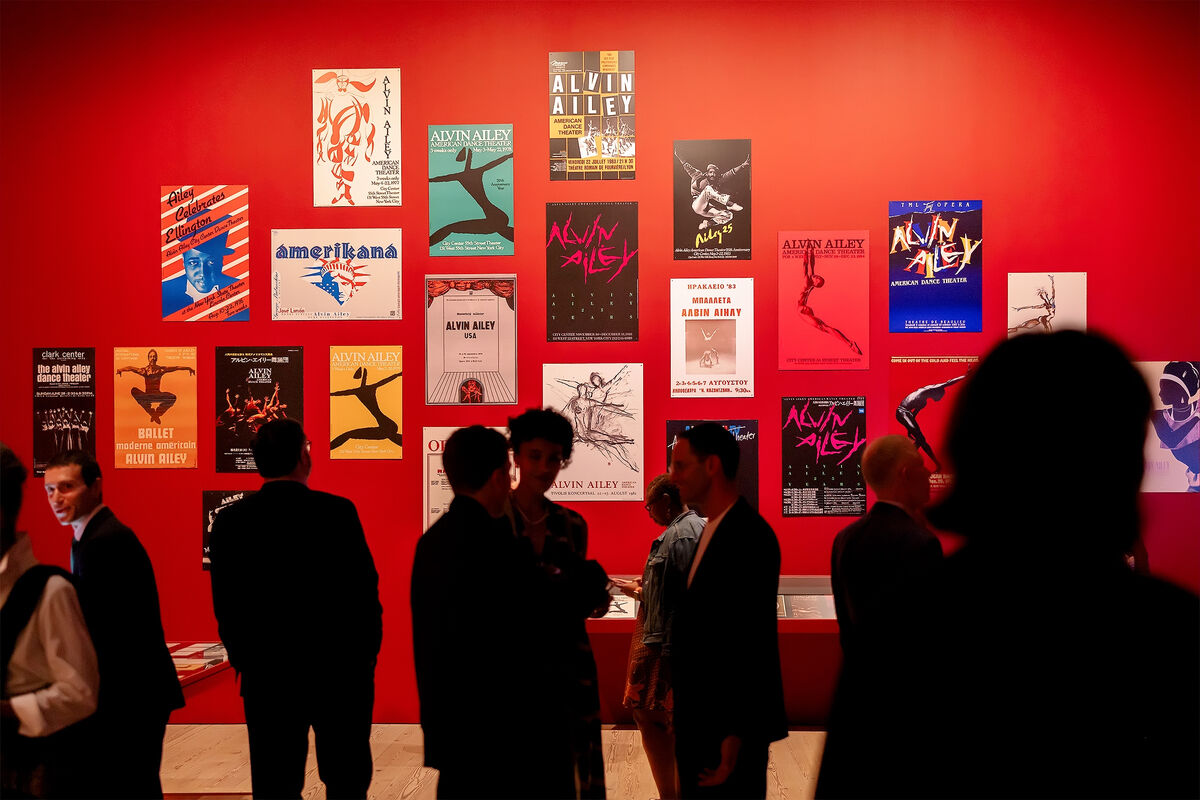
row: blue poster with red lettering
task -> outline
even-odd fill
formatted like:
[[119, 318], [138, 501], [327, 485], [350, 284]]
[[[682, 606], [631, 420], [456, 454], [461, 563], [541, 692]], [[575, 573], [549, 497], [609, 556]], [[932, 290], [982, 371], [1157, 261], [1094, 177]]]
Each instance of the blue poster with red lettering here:
[[893, 201], [889, 203], [889, 332], [978, 332], [982, 330], [982, 200], [933, 200], [929, 201]]

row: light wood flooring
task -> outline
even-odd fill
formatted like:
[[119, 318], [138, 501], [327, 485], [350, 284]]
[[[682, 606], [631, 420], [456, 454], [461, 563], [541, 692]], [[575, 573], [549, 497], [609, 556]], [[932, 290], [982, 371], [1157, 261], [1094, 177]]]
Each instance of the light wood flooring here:
[[[244, 725], [170, 725], [165, 738], [162, 779], [167, 800], [239, 800], [252, 797], [246, 732]], [[418, 725], [376, 724], [371, 736], [375, 772], [369, 798], [402, 798], [406, 800], [436, 800], [436, 772], [422, 767], [422, 732]], [[807, 800], [813, 796], [825, 735], [823, 731], [795, 730], [785, 740], [772, 744], [768, 769], [768, 800]], [[658, 795], [636, 728], [605, 726], [604, 739], [607, 794], [609, 800], [648, 800]], [[324, 800], [326, 791], [318, 778], [311, 735], [304, 796], [305, 800]], [[504, 736], [502, 727], [489, 734], [481, 733], [480, 741], [483, 746], [487, 735]]]

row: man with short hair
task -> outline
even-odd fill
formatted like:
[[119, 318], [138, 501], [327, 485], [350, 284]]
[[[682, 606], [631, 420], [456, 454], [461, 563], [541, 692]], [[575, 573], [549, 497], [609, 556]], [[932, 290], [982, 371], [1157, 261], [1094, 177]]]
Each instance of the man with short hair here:
[[[308, 488], [312, 465], [310, 444], [299, 422], [279, 418], [260, 425], [251, 445], [258, 471], [265, 481], [258, 492], [227, 507], [214, 521], [209, 541], [214, 612], [233, 667], [239, 672], [249, 740], [252, 786], [255, 797], [299, 797], [304, 785], [309, 727], [315, 731], [318, 768], [329, 797], [365, 798], [374, 772], [370, 744], [376, 660], [382, 637], [382, 611], [378, 590], [378, 575], [354, 504], [345, 498]], [[309, 655], [297, 660], [297, 650]]]

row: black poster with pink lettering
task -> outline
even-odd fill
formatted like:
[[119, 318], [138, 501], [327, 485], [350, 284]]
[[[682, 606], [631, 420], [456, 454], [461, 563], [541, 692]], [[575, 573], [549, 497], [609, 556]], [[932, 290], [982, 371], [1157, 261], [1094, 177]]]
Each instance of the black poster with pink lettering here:
[[585, 202], [581, 203], [548, 203], [546, 207], [547, 335], [547, 342], [617, 341], [638, 341], [638, 207], [636, 202]]
[[866, 511], [866, 488], [861, 469], [862, 453], [866, 440], [865, 396], [839, 396], [835, 397], [782, 397], [782, 516], [859, 516]]

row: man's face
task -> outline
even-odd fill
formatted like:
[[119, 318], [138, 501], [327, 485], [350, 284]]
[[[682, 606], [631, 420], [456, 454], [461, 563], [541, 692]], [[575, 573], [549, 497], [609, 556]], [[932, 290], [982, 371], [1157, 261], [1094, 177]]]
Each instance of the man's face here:
[[214, 288], [216, 273], [220, 270], [220, 266], [212, 256], [198, 249], [189, 249], [183, 256], [185, 272], [188, 281], [198, 292], [208, 292]]
[[79, 464], [72, 464], [67, 466], [53, 467], [46, 470], [44, 479], [48, 502], [60, 524], [67, 525], [86, 516], [99, 505], [101, 494], [101, 479], [97, 478], [90, 488], [84, 482]]
[[711, 479], [706, 470], [705, 460], [699, 459], [687, 440], [681, 438], [677, 439], [673, 449], [669, 475], [670, 481], [679, 489], [682, 501], [689, 505], [702, 505], [711, 485]]
[[710, 166], [707, 170], [706, 174], [709, 181], [711, 183], [715, 181], [717, 177], [717, 170], [714, 166]]
[[156, 365], [158, 359], [158, 355], [156, 351], [152, 350], [148, 352], [147, 360], [148, 358], [148, 364], [152, 366]]

